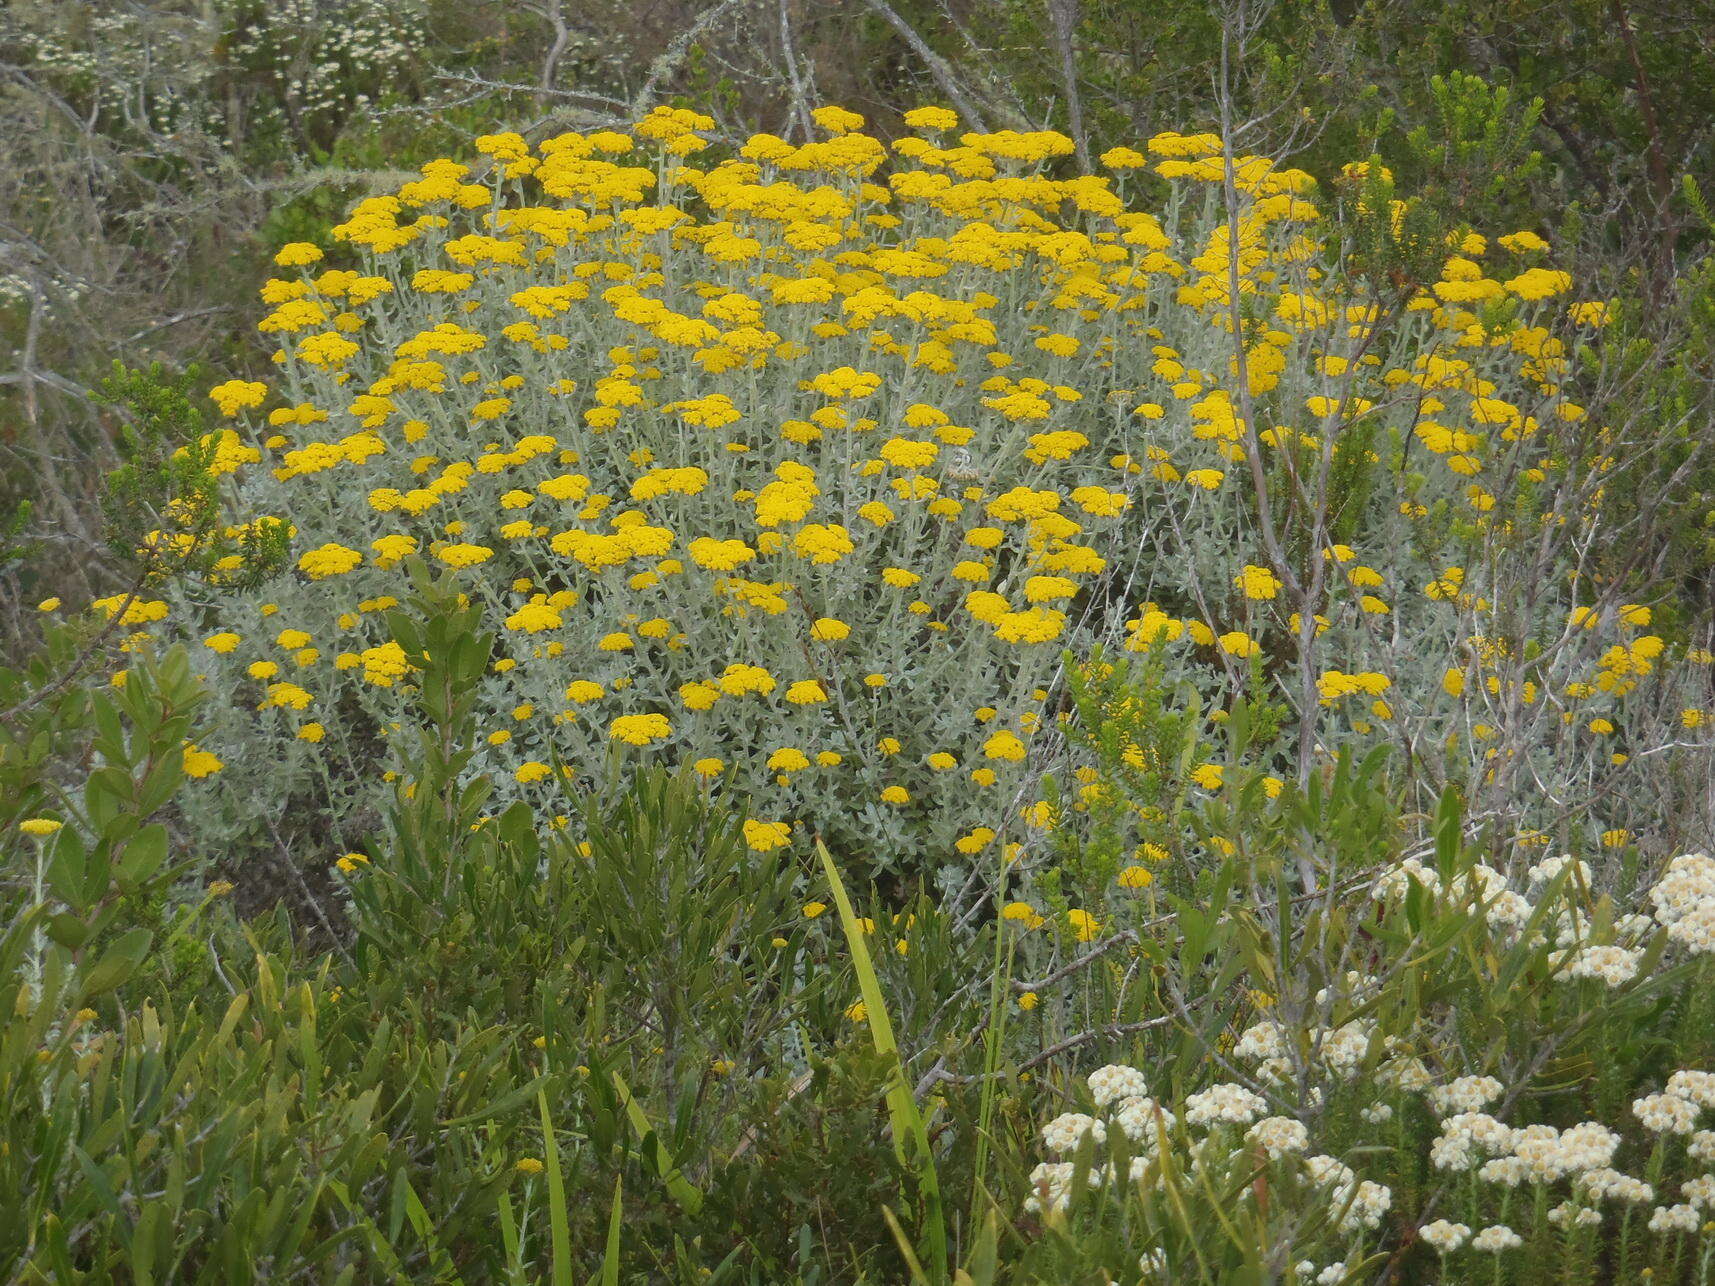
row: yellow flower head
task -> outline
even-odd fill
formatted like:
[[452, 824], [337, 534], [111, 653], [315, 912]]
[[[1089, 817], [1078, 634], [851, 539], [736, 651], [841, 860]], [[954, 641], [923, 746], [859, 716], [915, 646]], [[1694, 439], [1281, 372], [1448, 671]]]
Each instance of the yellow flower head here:
[[609, 736], [614, 740], [641, 747], [666, 739], [672, 732], [671, 725], [665, 716], [657, 713], [619, 716], [609, 724]]

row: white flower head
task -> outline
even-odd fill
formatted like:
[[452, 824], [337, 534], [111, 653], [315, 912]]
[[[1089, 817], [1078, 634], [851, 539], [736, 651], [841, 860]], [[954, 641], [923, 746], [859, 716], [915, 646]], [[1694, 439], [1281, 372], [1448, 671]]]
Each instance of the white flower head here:
[[1482, 1229], [1472, 1238], [1470, 1244], [1473, 1250], [1496, 1253], [1523, 1245], [1523, 1238], [1503, 1223]]
[[1126, 1099], [1144, 1097], [1148, 1092], [1148, 1085], [1143, 1073], [1135, 1068], [1127, 1065], [1109, 1064], [1089, 1074], [1087, 1082], [1097, 1105], [1103, 1107]]
[[1045, 1147], [1050, 1151], [1062, 1155], [1076, 1151], [1083, 1138], [1089, 1135], [1098, 1146], [1106, 1142], [1106, 1126], [1101, 1121], [1082, 1113], [1065, 1113], [1047, 1124], [1042, 1132]]
[[1185, 1119], [1190, 1124], [1204, 1127], [1224, 1124], [1248, 1125], [1267, 1111], [1267, 1102], [1248, 1088], [1232, 1083], [1220, 1083], [1187, 1098], [1185, 1102]]
[[1470, 1236], [1471, 1229], [1466, 1224], [1450, 1222], [1444, 1219], [1440, 1219], [1423, 1226], [1419, 1230], [1419, 1237], [1439, 1253], [1445, 1255], [1460, 1248]]

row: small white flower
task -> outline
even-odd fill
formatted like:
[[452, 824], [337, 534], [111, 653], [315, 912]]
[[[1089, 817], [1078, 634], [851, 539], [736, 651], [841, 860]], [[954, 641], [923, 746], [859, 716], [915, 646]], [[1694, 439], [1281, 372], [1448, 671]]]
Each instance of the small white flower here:
[[1649, 1183], [1607, 1167], [1603, 1167], [1585, 1172], [1578, 1178], [1578, 1184], [1591, 1199], [1598, 1201], [1611, 1198], [1636, 1204], [1646, 1203], [1654, 1200], [1654, 1189]]
[[1636, 975], [1642, 952], [1615, 945], [1585, 946], [1559, 968], [1556, 976], [1565, 979], [1584, 979], [1599, 980], [1612, 989], [1632, 980]]
[[1496, 894], [1485, 912], [1485, 918], [1492, 927], [1514, 933], [1528, 923], [1536, 909], [1535, 905], [1523, 896], [1511, 890], [1503, 890]]
[[1106, 1142], [1106, 1127], [1101, 1121], [1081, 1113], [1065, 1113], [1047, 1124], [1042, 1132], [1045, 1147], [1050, 1151], [1062, 1155], [1076, 1151], [1081, 1140], [1088, 1134], [1098, 1146]]
[[1087, 1082], [1097, 1105], [1103, 1107], [1126, 1099], [1144, 1097], [1148, 1092], [1148, 1085], [1143, 1073], [1136, 1068], [1124, 1065], [1111, 1064], [1098, 1069], [1088, 1075]]
[[1308, 1143], [1308, 1129], [1301, 1123], [1288, 1117], [1272, 1116], [1258, 1121], [1247, 1131], [1246, 1139], [1264, 1150], [1271, 1158], [1276, 1159], [1286, 1154], [1302, 1152]]
[[1564, 1201], [1548, 1212], [1546, 1216], [1550, 1223], [1563, 1228], [1571, 1226], [1586, 1227], [1598, 1225], [1601, 1221], [1600, 1211], [1590, 1207], [1580, 1206], [1571, 1201]]
[[1279, 1023], [1265, 1020], [1249, 1027], [1241, 1034], [1233, 1052], [1237, 1057], [1252, 1061], [1282, 1059], [1286, 1057], [1289, 1049], [1284, 1029]]
[[1515, 1248], [1523, 1244], [1523, 1239], [1506, 1225], [1498, 1224], [1486, 1228], [1477, 1233], [1471, 1240], [1471, 1246], [1473, 1250], [1497, 1253], [1504, 1250]]
[[1467, 1225], [1460, 1223], [1452, 1223], [1442, 1218], [1423, 1226], [1419, 1230], [1419, 1237], [1437, 1251], [1444, 1255], [1456, 1250], [1466, 1242], [1471, 1230]]
[[1418, 1058], [1400, 1055], [1377, 1069], [1377, 1079], [1382, 1085], [1394, 1087], [1405, 1093], [1416, 1093], [1429, 1089], [1433, 1084], [1433, 1078], [1427, 1066]]
[[1368, 1023], [1352, 1022], [1339, 1028], [1318, 1032], [1314, 1044], [1319, 1060], [1335, 1075], [1345, 1078], [1355, 1075], [1368, 1055], [1370, 1043], [1370, 1031]]
[[1487, 1182], [1498, 1183], [1508, 1187], [1516, 1187], [1527, 1178], [1530, 1170], [1528, 1163], [1523, 1158], [1509, 1155], [1488, 1160], [1478, 1169], [1478, 1177]]
[[[1037, 1164], [1030, 1176], [1031, 1193], [1024, 1202], [1024, 1209], [1028, 1212], [1054, 1211], [1063, 1213], [1069, 1206], [1075, 1164], [1070, 1162], [1046, 1163]], [[1087, 1187], [1100, 1187], [1102, 1173], [1092, 1169], [1087, 1180]]]
[[1160, 1130], [1171, 1132], [1176, 1123], [1174, 1114], [1164, 1109], [1151, 1097], [1139, 1097], [1125, 1100], [1115, 1114], [1114, 1121], [1132, 1143], [1153, 1150], [1158, 1144]]
[[1570, 865], [1573, 871], [1568, 882], [1588, 887], [1591, 879], [1591, 869], [1588, 864], [1569, 855], [1562, 855], [1554, 857], [1549, 857], [1529, 868], [1528, 880], [1533, 889], [1551, 881]]
[[1689, 1204], [1677, 1204], [1670, 1207], [1656, 1207], [1649, 1220], [1648, 1227], [1651, 1231], [1660, 1232], [1676, 1231], [1695, 1232], [1701, 1225], [1701, 1220], [1696, 1207]]
[[1392, 1196], [1391, 1189], [1383, 1185], [1366, 1180], [1360, 1182], [1349, 1206], [1339, 1222], [1340, 1231], [1374, 1230], [1380, 1224], [1387, 1211], [1391, 1208]]
[[1491, 1076], [1472, 1076], [1459, 1077], [1446, 1085], [1429, 1090], [1428, 1097], [1431, 1108], [1438, 1115], [1479, 1112], [1500, 1096], [1504, 1088], [1499, 1080]]
[[1222, 1124], [1247, 1125], [1268, 1110], [1266, 1101], [1252, 1091], [1234, 1083], [1221, 1083], [1188, 1097], [1185, 1102], [1185, 1118], [1189, 1124], [1203, 1126]]
[[1695, 1130], [1699, 1107], [1691, 1100], [1672, 1093], [1657, 1093], [1635, 1100], [1632, 1105], [1633, 1112], [1645, 1129], [1653, 1133], [1691, 1134]]
[[1355, 1180], [1355, 1174], [1350, 1168], [1336, 1158], [1326, 1155], [1315, 1155], [1306, 1159], [1305, 1166], [1312, 1180], [1319, 1185], [1341, 1188], [1349, 1187]]
[[1715, 1163], [1715, 1131], [1700, 1130], [1692, 1135], [1687, 1145], [1687, 1153], [1693, 1159], [1706, 1163]]
[[1715, 1107], [1715, 1073], [1699, 1070], [1682, 1070], [1674, 1073], [1668, 1081], [1664, 1091], [1690, 1100], [1703, 1108]]

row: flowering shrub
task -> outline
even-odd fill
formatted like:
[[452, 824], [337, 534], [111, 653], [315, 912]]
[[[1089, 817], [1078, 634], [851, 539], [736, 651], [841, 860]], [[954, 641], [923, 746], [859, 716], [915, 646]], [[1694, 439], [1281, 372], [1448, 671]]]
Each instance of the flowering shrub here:
[[[622, 1189], [625, 1254], [707, 1266], [750, 1262], [759, 1280], [902, 1280], [911, 1253], [957, 1261], [973, 1281], [1475, 1281], [1708, 1280], [1715, 995], [1710, 983], [1715, 860], [1698, 852], [1632, 871], [1642, 845], [1546, 857], [1505, 833], [1472, 843], [1449, 791], [1423, 844], [1417, 818], [1399, 818], [1383, 752], [1271, 795], [1261, 770], [1241, 767], [1167, 816], [1200, 841], [1199, 862], [1109, 871], [1085, 851], [1042, 869], [985, 919], [921, 895], [897, 913], [837, 880], [800, 903], [782, 835], [650, 766], [612, 807], [545, 775], [546, 806], [492, 810], [493, 782], [468, 781], [497, 626], [452, 573], [386, 618], [376, 667], [415, 689], [386, 823], [328, 869], [349, 934], [322, 951], [294, 945], [282, 918], [239, 924], [217, 883], [164, 911], [147, 889], [198, 842], [153, 819], [192, 776], [219, 773], [183, 650], [140, 662], [115, 692], [66, 691], [45, 662], [26, 680], [0, 673], [22, 736], [0, 736], [0, 766], [17, 788], [0, 840], [10, 927], [0, 938], [8, 1165], [26, 1217], [0, 1231], [0, 1256], [19, 1263], [176, 1262], [194, 1273], [215, 1245], [323, 1275], [459, 1254], [463, 1276], [534, 1280], [614, 1252], [610, 1204]], [[1159, 757], [1202, 753], [1193, 720], [1156, 703], [1103, 729], [1097, 760]], [[206, 1148], [183, 1194], [142, 1139], [169, 1127], [193, 1141], [240, 1137], [246, 1164], [232, 1168]], [[1072, 683], [1079, 706], [1147, 706], [1160, 657], [1142, 657], [1143, 685]], [[255, 1204], [260, 1174], [277, 1195], [237, 1242], [202, 1237], [208, 1217]], [[93, 732], [70, 791], [55, 778], [46, 727]], [[276, 1102], [220, 1093], [282, 1058], [299, 1068]], [[926, 1142], [907, 1153], [882, 1125], [903, 1090]], [[189, 1076], [184, 1094], [138, 1098], [164, 1053]], [[147, 1237], [121, 1217], [125, 1204], [165, 1193]], [[390, 1229], [382, 1209], [400, 1190], [421, 1214]], [[556, 806], [581, 815], [574, 835], [541, 826]], [[56, 660], [82, 655], [70, 626], [57, 627]], [[1069, 1085], [1061, 1068], [1088, 1059], [1105, 1067]], [[1228, 731], [1253, 724], [1252, 703], [1233, 702]], [[1308, 883], [1292, 878], [1303, 851], [1317, 857]], [[86, 1232], [62, 1244], [63, 1211]]]
[[406, 84], [426, 42], [426, 12], [418, 0], [216, 0], [196, 19], [163, 23], [159, 14], [121, 9], [87, 12], [67, 6], [46, 6], [19, 15], [6, 34], [16, 41], [22, 63], [51, 77], [57, 88], [105, 127], [123, 135], [201, 131], [238, 145], [248, 137], [289, 135], [326, 144], [350, 115], [379, 104]]
[[[1205, 1277], [1228, 1255], [1270, 1265], [1289, 1282], [1367, 1282], [1408, 1261], [1443, 1282], [1566, 1280], [1709, 1280], [1707, 1237], [1715, 1204], [1715, 1073], [1707, 1070], [1715, 858], [1694, 852], [1676, 857], [1633, 897], [1618, 901], [1591, 892], [1591, 867], [1570, 855], [1541, 859], [1515, 882], [1480, 861], [1447, 866], [1407, 855], [1341, 902], [1370, 948], [1362, 968], [1339, 969], [1348, 952], [1311, 919], [1298, 926], [1317, 946], [1269, 992], [1253, 974], [1249, 1026], [1234, 1022], [1220, 1040], [1214, 1082], [1194, 1071], [1176, 1092], [1151, 1088], [1157, 1073], [1117, 1064], [1090, 1073], [1079, 1109], [1056, 1116], [1040, 1132], [1046, 1159], [1030, 1173], [1023, 1211], [1047, 1222], [1040, 1253], [1064, 1252], [1060, 1232], [1089, 1247], [1102, 1244], [1089, 1228], [1130, 1207], [1131, 1233], [1102, 1254], [1144, 1254], [1145, 1280]], [[1220, 1226], [1245, 1230], [1235, 1247], [1210, 1246], [1209, 1231]]]
[[[281, 248], [259, 329], [279, 342], [272, 382], [228, 381], [210, 394], [234, 425], [214, 436], [238, 520], [284, 519], [295, 532], [294, 566], [258, 591], [234, 597], [215, 583], [175, 598], [169, 630], [206, 639], [203, 670], [242, 707], [214, 735], [228, 801], [267, 780], [343, 812], [376, 794], [377, 755], [411, 675], [379, 624], [413, 559], [452, 570], [505, 636], [481, 696], [487, 745], [469, 769], [526, 801], [550, 774], [595, 782], [604, 754], [688, 762], [750, 794], [753, 847], [790, 843], [808, 825], [881, 868], [958, 869], [1007, 831], [1044, 769], [1064, 762], [1062, 655], [1103, 641], [1160, 659], [1168, 692], [1193, 687], [1218, 719], [1238, 696], [1264, 694], [1288, 716], [1258, 755], [1280, 778], [1311, 773], [1323, 742], [1402, 745], [1420, 792], [1468, 781], [1479, 804], [1548, 829], [1588, 813], [1608, 832], [1677, 807], [1676, 762], [1707, 744], [1709, 651], [1681, 620], [1652, 633], [1653, 608], [1580, 570], [1627, 446], [1579, 402], [1575, 349], [1599, 373], [1602, 302], [1567, 303], [1572, 284], [1535, 235], [1428, 234], [1379, 165], [1353, 167], [1339, 192], [1262, 157], [1227, 155], [1218, 137], [1169, 133], [1103, 155], [1103, 175], [1053, 177], [1072, 143], [1058, 134], [959, 134], [952, 112], [923, 107], [891, 151], [837, 107], [815, 114], [828, 137], [798, 146], [761, 134], [726, 159], [699, 167], [710, 119], [660, 107], [628, 132], [478, 138], [479, 168], [439, 159], [393, 195], [365, 199], [335, 231], [337, 267], [308, 242]], [[1420, 286], [1373, 263], [1377, 241], [1402, 262], [1434, 262], [1440, 279]], [[1217, 790], [1228, 764], [1189, 764], [1199, 789]]]

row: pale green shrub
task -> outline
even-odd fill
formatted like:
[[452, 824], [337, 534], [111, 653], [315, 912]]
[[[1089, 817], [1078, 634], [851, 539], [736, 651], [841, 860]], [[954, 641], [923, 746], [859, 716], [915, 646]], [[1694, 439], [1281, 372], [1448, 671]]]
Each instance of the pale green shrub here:
[[[508, 803], [554, 772], [595, 786], [609, 754], [688, 760], [753, 796], [752, 844], [771, 847], [800, 823], [878, 868], [959, 874], [1034, 801], [1041, 770], [1069, 764], [1058, 726], [1063, 654], [1103, 641], [1162, 656], [1164, 692], [1196, 691], [1217, 720], [1240, 694], [1272, 702], [1287, 721], [1254, 761], [1278, 779], [1315, 773], [1325, 743], [1396, 744], [1424, 801], [1462, 780], [1482, 812], [1550, 833], [1576, 822], [1618, 837], [1634, 819], [1683, 811], [1708, 752], [1708, 640], [1685, 625], [1650, 635], [1650, 605], [1582, 573], [1587, 546], [1603, 533], [1602, 486], [1635, 463], [1623, 427], [1592, 426], [1578, 390], [1601, 393], [1600, 304], [1563, 305], [1570, 284], [1533, 237], [1458, 236], [1450, 257], [1377, 167], [1355, 171], [1350, 192], [1312, 202], [1308, 175], [1223, 151], [1218, 138], [1170, 134], [1103, 157], [1111, 177], [1051, 178], [1060, 135], [946, 135], [952, 115], [925, 108], [892, 162], [851, 113], [823, 110], [829, 140], [796, 147], [763, 135], [717, 166], [691, 166], [709, 121], [661, 108], [633, 132], [479, 139], [483, 170], [437, 160], [395, 196], [365, 200], [335, 232], [352, 267], [324, 268], [319, 247], [287, 245], [262, 330], [280, 336], [277, 408], [219, 438], [237, 521], [277, 514], [295, 529], [296, 568], [251, 596], [208, 587], [174, 596], [171, 632], [214, 638], [202, 668], [232, 705], [211, 744], [227, 768], [196, 816], [209, 835], [238, 833], [259, 797], [343, 815], [371, 798], [408, 674], [377, 623], [412, 554], [458, 567], [508, 641], [482, 696], [489, 746], [470, 763]], [[1441, 264], [1443, 279], [1422, 290], [1345, 257], [1379, 241], [1391, 254]], [[264, 405], [270, 386], [231, 381], [211, 395], [231, 415]], [[1213, 790], [1224, 763], [1187, 764]]]

